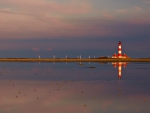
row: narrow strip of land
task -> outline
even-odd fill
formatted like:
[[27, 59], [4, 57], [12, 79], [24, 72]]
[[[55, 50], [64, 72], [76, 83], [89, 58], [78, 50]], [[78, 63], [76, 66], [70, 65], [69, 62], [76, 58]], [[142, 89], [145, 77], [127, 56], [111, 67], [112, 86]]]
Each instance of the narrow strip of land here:
[[0, 58], [0, 62], [150, 62], [150, 58], [125, 58], [119, 59], [121, 58], [101, 58], [103, 59], [99, 58], [95, 58], [91, 59], [85, 58], [80, 59], [76, 58], [66, 58], [68, 59], [62, 58], [39, 58], [41, 59], [35, 58]]

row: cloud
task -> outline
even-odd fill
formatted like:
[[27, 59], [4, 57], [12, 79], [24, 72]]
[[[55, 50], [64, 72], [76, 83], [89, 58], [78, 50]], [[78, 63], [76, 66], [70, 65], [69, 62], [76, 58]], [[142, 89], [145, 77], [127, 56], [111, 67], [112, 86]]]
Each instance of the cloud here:
[[32, 51], [40, 51], [40, 49], [36, 47], [34, 47], [33, 46]]
[[52, 51], [52, 49], [50, 48], [45, 48], [44, 51]]
[[8, 1], [1, 0], [1, 4], [5, 4], [9, 5], [16, 11], [21, 12], [25, 12], [30, 14], [49, 13], [53, 13], [70, 14], [81, 14], [86, 13], [90, 10], [90, 6], [87, 2], [77, 1], [73, 0], [65, 3], [61, 3], [58, 1], [53, 1], [37, 0], [38, 1], [32, 0], [24, 0], [20, 1], [18, 0], [14, 0], [13, 2], [10, 0], [6, 0]]
[[54, 37], [61, 36], [65, 36], [67, 30], [70, 29], [70, 24], [63, 20], [67, 17], [70, 15], [77, 15], [86, 14], [91, 11], [90, 10], [91, 8], [89, 4], [85, 2], [79, 2], [74, 0], [67, 3], [54, 2], [45, 1], [41, 0], [36, 0], [38, 1], [33, 0], [29, 1], [30, 0], [22, 0], [24, 1], [14, 0], [13, 2], [10, 0], [7, 1], [1, 0], [1, 4], [8, 6], [9, 7], [1, 8], [0, 12], [1, 16], [0, 25], [1, 23], [0, 32], [2, 37], [1, 38], [5, 37], [6, 38], [26, 38], [45, 37], [50, 37], [48, 36]]
[[37, 47], [33, 47], [32, 50], [33, 51], [41, 51], [39, 50], [46, 51], [52, 51], [52, 49], [48, 47], [47, 49], [47, 47], [43, 49], [41, 49]]
[[143, 0], [142, 2], [146, 4], [150, 4], [150, 0]]
[[117, 9], [116, 12], [119, 13], [126, 14], [130, 14], [139, 13], [140, 10], [141, 12], [142, 8], [138, 6], [133, 6], [127, 9]]
[[141, 11], [142, 9], [142, 8], [138, 6], [134, 6], [134, 9], [137, 11]]
[[114, 17], [112, 13], [109, 13], [111, 12], [105, 9], [100, 13], [102, 13], [102, 17], [106, 19], [113, 19]]
[[113, 15], [109, 14], [103, 14], [103, 17], [107, 19], [113, 19]]
[[[110, 36], [118, 33], [119, 32], [116, 33], [112, 28], [111, 30], [109, 26], [113, 26], [113, 21], [118, 21], [124, 23], [130, 18], [132, 18], [132, 20], [136, 20], [136, 18], [141, 16], [145, 10], [144, 10], [142, 6], [139, 6], [135, 4], [134, 6], [119, 8], [112, 8], [111, 6], [107, 8], [93, 7], [92, 2], [94, 5], [94, 1], [90, 1], [90, 0], [86, 2], [83, 0], [79, 1], [75, 0], [69, 0], [69, 2], [65, 0], [60, 2], [59, 0], [52, 1], [44, 0], [12, 0], [0, 0], [1, 5], [0, 8], [0, 29], [1, 39], [15, 39], [13, 38], [20, 39], [26, 39], [35, 38], [33, 39], [42, 38], [64, 38], [83, 37], [90, 36], [95, 37]], [[147, 20], [150, 19], [148, 18], [150, 17], [146, 16]], [[147, 11], [147, 15], [150, 12], [148, 11]]]
[[116, 11], [116, 12], [121, 13], [127, 13], [129, 11], [126, 9], [119, 9], [117, 10]]

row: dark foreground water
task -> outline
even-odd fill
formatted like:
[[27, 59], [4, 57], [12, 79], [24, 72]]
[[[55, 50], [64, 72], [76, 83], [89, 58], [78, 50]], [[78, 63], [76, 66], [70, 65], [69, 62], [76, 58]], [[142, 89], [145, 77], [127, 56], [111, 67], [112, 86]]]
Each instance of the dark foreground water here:
[[0, 113], [120, 113], [150, 113], [150, 63], [87, 63], [23, 63], [19, 62], [15, 63], [2, 63], [1, 61], [0, 66]]

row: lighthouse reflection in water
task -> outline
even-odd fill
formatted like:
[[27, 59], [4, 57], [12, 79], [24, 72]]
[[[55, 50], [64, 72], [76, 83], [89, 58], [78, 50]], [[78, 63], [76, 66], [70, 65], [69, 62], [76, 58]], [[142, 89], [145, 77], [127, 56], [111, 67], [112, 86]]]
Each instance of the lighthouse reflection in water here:
[[125, 68], [127, 64], [127, 62], [112, 62], [112, 64], [116, 69], [118, 66], [118, 79], [121, 79], [122, 77], [122, 67], [124, 67]]

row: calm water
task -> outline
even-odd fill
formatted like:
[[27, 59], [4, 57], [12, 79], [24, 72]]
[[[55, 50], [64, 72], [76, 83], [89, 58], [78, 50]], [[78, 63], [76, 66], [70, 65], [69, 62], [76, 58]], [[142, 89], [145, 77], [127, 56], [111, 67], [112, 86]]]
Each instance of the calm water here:
[[23, 63], [19, 62], [15, 63], [5, 63], [1, 62], [0, 65], [0, 113], [120, 113], [149, 113], [150, 111], [150, 63], [87, 63]]

